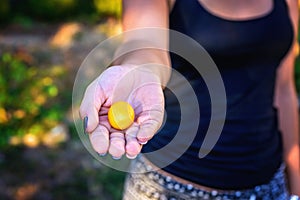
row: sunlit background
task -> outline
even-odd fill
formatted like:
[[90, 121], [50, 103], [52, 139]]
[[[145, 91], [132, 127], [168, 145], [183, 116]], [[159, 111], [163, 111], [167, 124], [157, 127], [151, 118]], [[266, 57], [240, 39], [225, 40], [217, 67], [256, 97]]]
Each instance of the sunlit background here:
[[75, 130], [71, 108], [73, 84], [77, 70], [85, 57], [97, 44], [112, 35], [120, 33], [121, 0], [0, 0], [0, 7], [0, 160], [0, 200], [13, 199], [19, 200], [36, 199], [46, 200], [55, 199], [120, 199], [125, 174], [106, 167], [94, 159], [84, 148]]
[[[71, 108], [72, 88], [76, 73], [86, 55], [100, 42], [111, 36], [121, 32], [120, 18], [121, 14], [121, 0], [0, 0], [0, 7], [0, 161], [0, 199], [14, 199], [18, 200], [37, 199], [103, 199], [112, 200], [121, 198], [123, 181], [125, 174], [106, 167], [90, 156], [81, 143], [74, 127]], [[299, 94], [300, 88], [300, 60], [297, 58], [295, 74], [295, 83]]]

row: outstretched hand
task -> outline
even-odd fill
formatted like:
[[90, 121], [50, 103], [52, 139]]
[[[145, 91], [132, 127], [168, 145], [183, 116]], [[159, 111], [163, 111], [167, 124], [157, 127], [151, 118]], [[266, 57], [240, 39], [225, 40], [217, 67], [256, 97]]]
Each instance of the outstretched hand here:
[[[140, 153], [142, 145], [152, 138], [162, 124], [164, 111], [164, 99], [161, 84], [159, 78], [149, 70], [145, 68], [129, 65], [123, 65], [121, 66], [112, 66], [106, 70], [87, 87], [85, 94], [80, 107], [80, 114], [82, 119], [88, 117], [87, 127], [85, 131], [89, 134], [90, 141], [95, 151], [101, 155], [105, 155], [108, 151], [114, 159], [120, 159], [124, 153], [129, 158], [134, 158]], [[132, 106], [135, 112], [135, 121], [130, 127], [125, 130], [117, 130], [111, 127], [108, 120], [108, 111], [111, 105], [118, 101], [126, 101]]]

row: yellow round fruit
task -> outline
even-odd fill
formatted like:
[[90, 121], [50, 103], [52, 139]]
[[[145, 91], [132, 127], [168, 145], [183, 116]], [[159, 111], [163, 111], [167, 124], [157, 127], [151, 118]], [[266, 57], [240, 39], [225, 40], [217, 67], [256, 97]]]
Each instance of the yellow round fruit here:
[[114, 128], [119, 130], [123, 130], [129, 127], [134, 121], [135, 113], [134, 115], [134, 110], [130, 104], [126, 102], [120, 101], [115, 103], [113, 103], [108, 112], [108, 118], [110, 125]]

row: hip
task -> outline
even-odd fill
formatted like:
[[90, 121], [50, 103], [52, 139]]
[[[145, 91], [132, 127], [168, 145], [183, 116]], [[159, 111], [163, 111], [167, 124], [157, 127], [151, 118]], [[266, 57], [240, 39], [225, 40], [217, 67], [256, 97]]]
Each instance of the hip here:
[[280, 166], [270, 181], [265, 184], [254, 186], [256, 187], [240, 190], [222, 190], [197, 184], [173, 175], [160, 169], [156, 170], [154, 165], [142, 156], [139, 156], [132, 164], [132, 168], [134, 169], [134, 173], [128, 174], [125, 185], [123, 200], [146, 199], [144, 200], [153, 199], [163, 200], [172, 199], [195, 199], [213, 199], [217, 200], [228, 199], [242, 199], [259, 200], [257, 199], [267, 200], [271, 199], [276, 200], [283, 200], [288, 199], [288, 191], [286, 186], [286, 182], [284, 170], [285, 168], [284, 163]]

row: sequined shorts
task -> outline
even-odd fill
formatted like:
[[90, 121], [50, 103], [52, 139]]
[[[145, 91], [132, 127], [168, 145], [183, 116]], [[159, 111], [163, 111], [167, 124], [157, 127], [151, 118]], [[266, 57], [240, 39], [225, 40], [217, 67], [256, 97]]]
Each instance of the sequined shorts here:
[[[199, 188], [191, 184], [182, 183], [156, 171], [149, 171], [150, 166], [146, 161], [144, 157], [140, 156], [132, 162], [131, 168], [134, 169], [135, 173], [129, 173], [126, 179], [124, 189], [123, 200], [229, 200], [233, 199], [252, 200], [285, 200], [289, 199], [286, 183], [284, 169], [284, 165], [281, 166], [274, 175], [270, 182], [266, 184], [260, 185], [250, 189], [235, 191], [230, 190], [230, 191], [204, 190]], [[139, 172], [143, 172], [148, 171], [144, 173], [136, 173]]]

